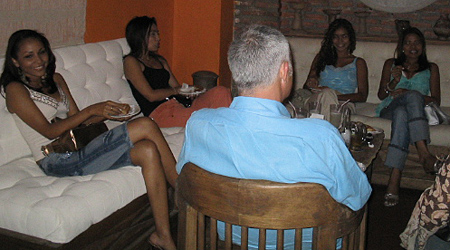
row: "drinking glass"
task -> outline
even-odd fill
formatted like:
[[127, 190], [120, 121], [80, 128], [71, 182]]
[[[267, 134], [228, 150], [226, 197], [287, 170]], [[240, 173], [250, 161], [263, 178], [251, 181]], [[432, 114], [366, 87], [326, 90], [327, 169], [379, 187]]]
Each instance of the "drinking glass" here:
[[294, 110], [295, 118], [307, 118], [307, 113], [308, 113], [306, 109], [301, 107], [299, 108], [295, 108]]
[[308, 106], [309, 108], [309, 113], [310, 115], [315, 113], [316, 114], [320, 114], [321, 110], [321, 106], [320, 102], [315, 101], [313, 102], [309, 102]]
[[342, 110], [340, 110], [340, 105], [338, 104], [331, 104], [330, 107], [330, 118], [329, 122], [334, 126], [337, 128], [339, 128], [341, 124], [342, 114]]

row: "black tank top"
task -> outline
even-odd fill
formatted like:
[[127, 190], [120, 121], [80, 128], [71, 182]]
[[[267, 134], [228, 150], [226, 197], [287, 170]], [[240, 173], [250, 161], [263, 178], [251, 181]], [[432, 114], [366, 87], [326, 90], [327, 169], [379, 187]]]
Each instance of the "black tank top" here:
[[[162, 69], [156, 69], [148, 67], [144, 64], [145, 69], [144, 69], [143, 73], [145, 77], [152, 89], [161, 89], [170, 88], [169, 81], [170, 77], [170, 73], [164, 68], [160, 62]], [[147, 116], [162, 103], [166, 101], [166, 100], [151, 102], [146, 99], [133, 85], [129, 80], [127, 80], [130, 86], [133, 95], [140, 107], [143, 114]]]

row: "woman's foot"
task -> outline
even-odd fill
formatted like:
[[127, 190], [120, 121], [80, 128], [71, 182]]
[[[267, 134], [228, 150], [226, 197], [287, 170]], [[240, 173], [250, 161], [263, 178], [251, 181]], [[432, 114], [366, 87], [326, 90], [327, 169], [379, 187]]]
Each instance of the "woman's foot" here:
[[389, 177], [388, 185], [386, 190], [386, 194], [384, 196], [384, 206], [388, 207], [392, 207], [398, 204], [399, 203], [399, 199], [400, 183], [402, 171], [400, 169], [396, 168], [391, 168], [390, 179]]
[[167, 237], [161, 237], [155, 232], [149, 237], [148, 242], [152, 247], [153, 249], [166, 250], [176, 250], [176, 247], [170, 235]]
[[422, 160], [422, 164], [424, 171], [428, 174], [434, 175], [438, 172], [439, 164], [439, 160], [434, 156], [430, 154]]
[[399, 202], [399, 195], [394, 194], [390, 193], [386, 193], [384, 197], [384, 206], [388, 207], [392, 207], [398, 204]]

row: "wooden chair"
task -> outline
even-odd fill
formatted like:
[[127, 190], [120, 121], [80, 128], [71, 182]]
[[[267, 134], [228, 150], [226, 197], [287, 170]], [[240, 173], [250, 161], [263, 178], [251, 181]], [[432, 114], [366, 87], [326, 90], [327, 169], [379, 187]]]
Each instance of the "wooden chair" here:
[[[241, 249], [247, 249], [248, 228], [271, 229], [277, 229], [277, 249], [283, 249], [283, 229], [295, 229], [295, 249], [301, 249], [301, 240], [302, 228], [313, 228], [313, 249], [327, 250], [336, 248], [336, 239], [342, 237], [342, 249], [364, 249], [365, 237], [366, 207], [356, 212], [332, 199], [328, 192], [322, 185], [311, 183], [297, 183], [293, 184], [279, 183], [262, 180], [251, 180], [231, 178], [211, 173], [191, 163], [187, 163], [182, 170], [177, 180], [176, 197], [179, 210], [178, 237], [178, 249], [205, 249], [205, 244], [217, 250], [217, 221], [225, 221], [225, 249], [232, 249], [231, 225], [242, 225], [241, 235], [242, 239]], [[265, 249], [265, 230], [260, 230], [259, 241], [259, 249]], [[205, 242], [207, 230], [205, 230], [207, 223], [210, 227], [209, 236], [209, 242]]]

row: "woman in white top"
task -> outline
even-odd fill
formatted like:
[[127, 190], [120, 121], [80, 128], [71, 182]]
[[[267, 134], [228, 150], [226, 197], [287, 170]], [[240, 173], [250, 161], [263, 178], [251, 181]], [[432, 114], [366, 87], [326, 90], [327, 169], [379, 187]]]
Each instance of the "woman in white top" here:
[[[47, 156], [40, 152], [41, 146], [45, 145], [65, 132], [80, 125], [111, 119], [129, 107], [125, 104], [108, 101], [94, 104], [80, 111], [72, 97], [68, 87], [62, 76], [55, 72], [55, 57], [52, 52], [48, 40], [41, 34], [32, 30], [19, 30], [10, 36], [5, 57], [4, 69], [0, 81], [8, 110], [12, 113], [17, 125], [31, 149], [35, 159], [40, 167], [47, 175], [58, 176], [84, 175], [91, 174], [128, 165], [137, 165], [141, 166], [156, 225], [156, 231], [150, 236], [149, 241], [154, 245], [167, 249], [175, 249], [175, 245], [170, 233], [167, 195], [166, 178], [173, 186], [177, 175], [175, 169], [175, 160], [159, 128], [151, 119], [144, 117], [130, 121], [100, 135], [79, 151], [66, 153], [51, 153]], [[62, 118], [55, 122], [50, 122], [54, 117]]]

